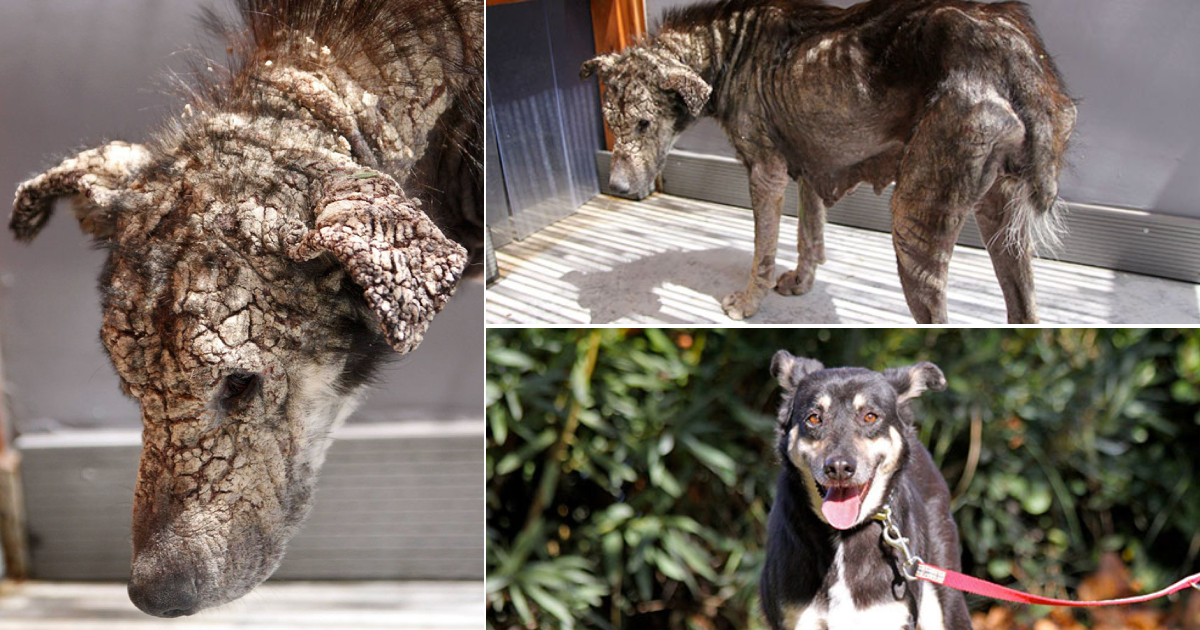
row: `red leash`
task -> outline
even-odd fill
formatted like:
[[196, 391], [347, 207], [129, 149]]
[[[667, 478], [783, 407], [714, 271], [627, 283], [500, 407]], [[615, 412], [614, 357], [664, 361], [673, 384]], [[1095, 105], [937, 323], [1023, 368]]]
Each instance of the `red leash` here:
[[1025, 593], [958, 572], [927, 564], [920, 557], [912, 555], [908, 539], [902, 536], [893, 518], [890, 506], [885, 505], [874, 518], [883, 522], [883, 537], [885, 542], [899, 551], [903, 556], [901, 571], [909, 581], [921, 580], [961, 591], [996, 599], [1017, 603], [1071, 607], [1095, 607], [1141, 603], [1170, 595], [1190, 587], [1200, 589], [1200, 573], [1187, 577], [1164, 589], [1149, 594], [1118, 599], [1095, 601], [1077, 601], [1049, 598]]
[[1150, 594], [1117, 599], [1094, 601], [1077, 601], [1049, 598], [1025, 593], [957, 572], [917, 562], [916, 579], [991, 598], [1018, 603], [1071, 607], [1096, 607], [1140, 603], [1167, 596], [1191, 587], [1200, 589], [1200, 573], [1187, 577], [1164, 589]]

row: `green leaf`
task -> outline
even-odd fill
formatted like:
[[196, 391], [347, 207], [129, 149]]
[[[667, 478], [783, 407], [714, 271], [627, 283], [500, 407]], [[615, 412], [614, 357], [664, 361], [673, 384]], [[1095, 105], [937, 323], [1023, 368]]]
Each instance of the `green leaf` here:
[[612, 531], [623, 524], [634, 515], [634, 511], [632, 507], [623, 503], [618, 503], [612, 505], [594, 517], [593, 523], [598, 533], [604, 534]]
[[692, 572], [698, 574], [711, 581], [717, 581], [717, 575], [710, 565], [711, 559], [705, 551], [675, 531], [666, 531], [663, 536], [664, 548], [669, 552], [680, 558]]
[[491, 379], [487, 379], [485, 382], [485, 408], [492, 406], [495, 402], [499, 400], [503, 393], [501, 386], [498, 383]]
[[509, 589], [508, 593], [519, 616], [522, 622], [527, 625], [533, 624], [535, 620], [527, 600], [519, 585], [514, 585]]
[[520, 401], [519, 395], [516, 390], [510, 389], [505, 392], [504, 396], [508, 409], [514, 420], [519, 421], [523, 419], [524, 411]]
[[687, 582], [692, 578], [683, 565], [678, 562], [668, 554], [656, 549], [650, 549], [648, 555], [650, 561], [666, 576], [671, 579], [682, 582]]
[[721, 450], [704, 443], [689, 435], [683, 438], [683, 443], [696, 457], [700, 462], [715, 473], [725, 483], [729, 485], [736, 483], [737, 477], [737, 462]]
[[555, 442], [557, 435], [552, 429], [547, 428], [540, 433], [535, 441], [525, 444], [516, 451], [505, 455], [496, 466], [496, 476], [502, 476], [512, 472], [531, 459], [535, 455]]
[[529, 597], [545, 611], [557, 618], [562, 622], [564, 628], [573, 628], [574, 624], [574, 619], [566, 605], [558, 599], [538, 586], [529, 585], [527, 588]]
[[993, 579], [1003, 579], [1011, 576], [1012, 570], [1012, 564], [1011, 560], [1000, 558], [989, 560], [987, 567], [989, 573]]
[[1032, 515], [1039, 515], [1043, 514], [1048, 510], [1052, 503], [1052, 495], [1048, 485], [1039, 483], [1034, 485], [1022, 499], [1022, 505], [1026, 512]]
[[532, 370], [537, 364], [531, 357], [519, 351], [513, 349], [492, 347], [487, 350], [487, 361], [490, 366], [500, 366], [514, 368], [524, 371]]
[[507, 423], [505, 417], [499, 412], [492, 412], [487, 414], [493, 443], [497, 446], [502, 446], [507, 439]]

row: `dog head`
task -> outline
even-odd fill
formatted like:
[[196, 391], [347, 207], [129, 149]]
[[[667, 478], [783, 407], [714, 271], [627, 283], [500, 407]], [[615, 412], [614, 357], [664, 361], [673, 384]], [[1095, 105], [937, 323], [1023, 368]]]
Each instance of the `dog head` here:
[[19, 187], [10, 225], [20, 240], [32, 240], [47, 221], [58, 197], [72, 198], [80, 226], [110, 253], [100, 282], [104, 316], [101, 338], [126, 393], [141, 403], [144, 445], [133, 504], [133, 558], [129, 594], [139, 609], [160, 616], [180, 616], [236, 599], [267, 578], [280, 563], [285, 546], [307, 513], [331, 431], [352, 411], [373, 366], [392, 353], [411, 351], [454, 288], [467, 261], [463, 248], [447, 240], [389, 176], [357, 166], [347, 157], [321, 145], [335, 142], [303, 128], [280, 133], [271, 120], [217, 114], [196, 122], [185, 149], [111, 143], [70, 158]]
[[603, 114], [614, 138], [610, 177], [610, 186], [614, 192], [642, 197], [648, 194], [678, 135], [704, 111], [712, 89], [696, 72], [678, 61], [662, 58], [639, 46], [624, 52], [601, 55], [584, 63], [581, 70], [582, 79], [598, 73], [606, 88], [602, 103]]
[[946, 384], [943, 374], [934, 364], [926, 363], [886, 370], [882, 373], [860, 368], [825, 369], [819, 361], [796, 357], [781, 349], [772, 361], [772, 373], [785, 392], [779, 415], [778, 449], [786, 465], [800, 476], [816, 514], [834, 528], [841, 530], [854, 528], [875, 514], [885, 503], [908, 456], [912, 419], [907, 402], [927, 390], [943, 390]]

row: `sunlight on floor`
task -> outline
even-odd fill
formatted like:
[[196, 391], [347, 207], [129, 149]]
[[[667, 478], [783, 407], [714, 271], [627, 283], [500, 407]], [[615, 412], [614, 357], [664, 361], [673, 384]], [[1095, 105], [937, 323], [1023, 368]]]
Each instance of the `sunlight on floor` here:
[[[753, 249], [752, 214], [745, 209], [659, 194], [638, 202], [599, 195], [573, 215], [496, 252], [502, 278], [487, 290], [487, 324], [740, 324], [727, 318], [720, 308], [720, 298], [746, 285]], [[818, 272], [816, 285], [808, 295], [791, 297], [770, 293], [756, 316], [742, 324], [846, 323], [912, 324], [900, 286], [889, 234], [830, 224], [826, 230], [827, 262]], [[1035, 284], [1042, 323], [1103, 324], [1107, 323], [1179, 324], [1200, 322], [1200, 286], [1050, 260], [1035, 261]], [[1007, 318], [1004, 303], [987, 252], [959, 245], [951, 263], [949, 306], [951, 324], [1003, 324]], [[783, 217], [776, 273], [795, 267], [797, 222], [794, 217]]]

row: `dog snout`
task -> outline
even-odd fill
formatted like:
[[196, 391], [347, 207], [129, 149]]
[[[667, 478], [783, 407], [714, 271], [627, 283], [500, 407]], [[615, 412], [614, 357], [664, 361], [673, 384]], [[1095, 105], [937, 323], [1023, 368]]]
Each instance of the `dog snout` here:
[[621, 194], [629, 194], [631, 187], [628, 175], [623, 171], [614, 170], [611, 174], [609, 184], [611, 190], [616, 193]]
[[202, 567], [188, 560], [189, 555], [183, 541], [174, 536], [160, 532], [151, 535], [139, 549], [135, 549], [127, 590], [131, 601], [142, 611], [153, 616], [171, 618], [194, 614], [203, 607], [201, 587], [206, 581]]
[[147, 570], [139, 571], [135, 570], [128, 584], [128, 593], [132, 602], [145, 613], [159, 617], [171, 618], [194, 614], [199, 608], [199, 598], [194, 587], [194, 581], [191, 575], [186, 572], [177, 570], [156, 572]]
[[853, 459], [846, 457], [839, 457], [835, 456], [827, 459], [824, 465], [824, 472], [827, 478], [833, 481], [846, 481], [852, 478], [856, 471], [856, 464]]

